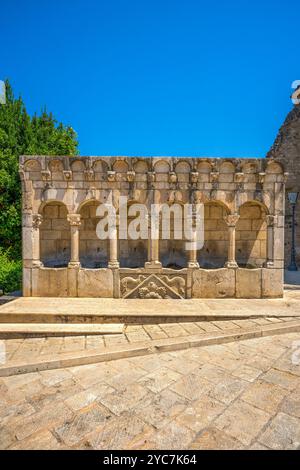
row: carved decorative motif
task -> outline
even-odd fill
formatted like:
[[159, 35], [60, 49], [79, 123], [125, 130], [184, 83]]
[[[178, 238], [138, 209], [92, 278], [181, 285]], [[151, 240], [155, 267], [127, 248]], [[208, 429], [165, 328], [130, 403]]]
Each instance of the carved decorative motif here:
[[123, 277], [120, 282], [121, 292], [121, 296], [124, 298], [156, 299], [179, 298], [185, 298], [185, 288], [186, 282], [184, 277], [178, 276], [151, 274], [140, 274], [136, 275], [132, 275]]
[[266, 215], [265, 219], [267, 224], [267, 226], [272, 226], [276, 225], [277, 221], [277, 216], [275, 215]]
[[127, 171], [127, 181], [130, 182], [134, 182], [135, 178], [135, 172], [133, 171]]
[[107, 178], [109, 182], [113, 182], [116, 181], [116, 172], [114, 171], [107, 171]]
[[34, 214], [32, 217], [32, 225], [33, 229], [37, 230], [41, 224], [43, 220], [43, 219], [42, 215], [38, 214]]
[[87, 181], [91, 181], [94, 180], [94, 171], [92, 169], [88, 169], [84, 171], [85, 178]]
[[41, 172], [42, 180], [44, 181], [48, 181], [47, 182], [51, 180], [51, 172], [48, 170], [44, 170], [42, 171]]
[[177, 181], [177, 176], [175, 172], [170, 172], [169, 175], [169, 182], [172, 183], [176, 183]]
[[67, 216], [67, 220], [68, 220], [71, 226], [79, 226], [81, 223], [81, 218], [80, 214], [68, 214]]
[[230, 227], [234, 227], [239, 219], [240, 216], [237, 214], [230, 214], [224, 217], [224, 219], [225, 223]]
[[64, 178], [66, 181], [70, 181], [72, 178], [72, 171], [70, 170], [64, 170], [63, 172]]

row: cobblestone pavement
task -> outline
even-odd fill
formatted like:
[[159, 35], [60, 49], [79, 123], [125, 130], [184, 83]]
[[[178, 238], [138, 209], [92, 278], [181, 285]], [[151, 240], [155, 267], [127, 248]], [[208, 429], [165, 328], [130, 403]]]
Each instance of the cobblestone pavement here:
[[6, 362], [22, 361], [26, 361], [54, 354], [60, 354], [84, 351], [91, 352], [96, 349], [103, 350], [116, 346], [120, 346], [137, 345], [151, 340], [168, 339], [172, 339], [180, 337], [187, 337], [193, 335], [201, 336], [207, 333], [216, 333], [233, 331], [240, 332], [246, 329], [267, 326], [274, 324], [287, 323], [295, 321], [299, 321], [300, 317], [271, 317], [251, 319], [207, 321], [195, 322], [153, 324], [138, 325], [132, 324], [125, 327], [124, 334], [100, 335], [74, 336], [61, 336], [25, 337], [21, 334], [19, 339], [12, 339], [2, 340], [6, 351]]
[[[0, 445], [1, 449], [168, 449], [300, 449], [300, 332], [231, 343], [120, 360], [104, 363], [19, 375], [0, 379]], [[128, 336], [136, 331], [129, 329]]]

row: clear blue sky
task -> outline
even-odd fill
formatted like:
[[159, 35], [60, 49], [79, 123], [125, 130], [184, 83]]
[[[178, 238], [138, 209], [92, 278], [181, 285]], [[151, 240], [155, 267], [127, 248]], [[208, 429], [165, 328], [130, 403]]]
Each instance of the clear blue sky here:
[[174, 155], [207, 156], [264, 156], [271, 145], [278, 129], [292, 105], [290, 98], [292, 81], [300, 79], [299, 56], [299, 30], [300, 0], [207, 1], [197, 0], [101, 0], [9, 0], [0, 4], [0, 80], [9, 77], [17, 94], [21, 93], [31, 113], [45, 105], [59, 120], [71, 125], [78, 132], [81, 155]]

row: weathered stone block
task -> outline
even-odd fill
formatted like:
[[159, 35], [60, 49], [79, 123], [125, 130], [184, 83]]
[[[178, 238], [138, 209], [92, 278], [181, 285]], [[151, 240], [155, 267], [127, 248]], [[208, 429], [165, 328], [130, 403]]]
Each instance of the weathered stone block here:
[[220, 268], [222, 269], [208, 270], [201, 269], [193, 271], [192, 298], [218, 298], [235, 297], [235, 269]]
[[78, 297], [113, 297], [113, 275], [111, 269], [80, 269], [78, 273]]
[[262, 280], [262, 269], [246, 269], [240, 268], [236, 270], [236, 298], [260, 298], [262, 294], [262, 286], [261, 288]]
[[283, 297], [283, 269], [272, 269], [262, 268], [262, 297], [271, 297], [269, 298], [278, 297]]

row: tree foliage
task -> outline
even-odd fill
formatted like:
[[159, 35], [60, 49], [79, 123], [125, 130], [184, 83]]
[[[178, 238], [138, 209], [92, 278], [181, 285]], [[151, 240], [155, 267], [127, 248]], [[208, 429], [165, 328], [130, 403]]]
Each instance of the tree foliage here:
[[[1, 260], [0, 270], [4, 263], [4, 255], [7, 259], [6, 272], [9, 271], [10, 262], [18, 262], [21, 258], [21, 186], [18, 173], [19, 155], [73, 155], [77, 154], [78, 145], [76, 132], [70, 126], [66, 126], [59, 122], [45, 109], [38, 115], [30, 116], [21, 97], [15, 98], [11, 85], [6, 80], [6, 104], [0, 104], [0, 238]], [[0, 272], [0, 280], [7, 291], [9, 287]]]

